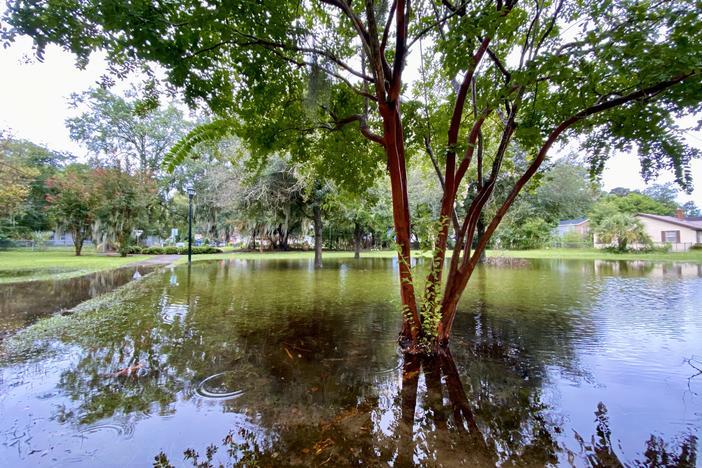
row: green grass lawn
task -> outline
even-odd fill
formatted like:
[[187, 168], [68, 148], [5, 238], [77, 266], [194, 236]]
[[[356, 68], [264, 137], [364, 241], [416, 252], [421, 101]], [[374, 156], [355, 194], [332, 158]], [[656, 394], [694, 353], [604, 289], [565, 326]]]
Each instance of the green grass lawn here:
[[132, 263], [138, 262], [149, 258], [149, 256], [143, 255], [130, 256], [125, 258], [98, 254], [93, 250], [85, 250], [80, 257], [76, 257], [72, 249], [50, 249], [45, 251], [20, 250], [0, 251], [0, 283], [6, 283], [48, 279], [61, 279], [79, 276], [89, 273], [117, 268]]
[[685, 252], [655, 253], [625, 253], [621, 254], [608, 252], [604, 250], [591, 248], [593, 249], [547, 249], [510, 251], [504, 250], [495, 250], [487, 252], [489, 256], [500, 256], [530, 259], [580, 259], [591, 260], [595, 259], [608, 260], [641, 260], [663, 262], [687, 262], [702, 263], [702, 251], [696, 250]]

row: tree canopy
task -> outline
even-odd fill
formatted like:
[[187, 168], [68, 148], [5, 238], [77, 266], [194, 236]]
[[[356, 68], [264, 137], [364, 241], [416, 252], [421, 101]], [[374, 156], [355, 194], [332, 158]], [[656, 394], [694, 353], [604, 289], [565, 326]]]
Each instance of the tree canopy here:
[[[286, 0], [215, 4], [192, 0], [177, 2], [137, 0], [127, 3], [110, 0], [62, 1], [14, 0], [5, 17], [11, 28], [2, 32], [6, 41], [18, 34], [32, 35], [40, 58], [48, 44], [55, 43], [75, 53], [82, 65], [94, 51], [106, 52], [114, 77], [137, 69], [148, 77], [150, 90], [158, 89], [154, 64], [165, 69], [167, 84], [180, 89], [189, 105], [207, 104], [217, 120], [192, 132], [167, 158], [176, 165], [196, 143], [234, 133], [258, 156], [284, 151], [304, 159], [310, 157], [309, 147], [322, 149], [323, 161], [341, 180], [356, 183], [374, 172], [383, 154], [390, 181], [404, 316], [402, 341], [410, 351], [447, 345], [459, 298], [488, 242], [519, 194], [538, 172], [554, 145], [571, 136], [584, 141], [589, 165], [597, 173], [613, 151], [636, 151], [645, 180], [669, 169], [682, 189], [692, 189], [690, 161], [701, 153], [685, 143], [677, 118], [702, 111], [702, 22], [697, 1], [687, 0], [654, 3], [630, 0], [578, 2], [558, 0], [531, 3], [508, 0], [461, 2], [456, 0], [426, 1], [320, 0], [302, 4]], [[433, 265], [424, 294], [418, 299], [410, 267], [411, 219], [407, 172], [422, 139], [443, 187]], [[421, 48], [430, 70], [422, 66], [422, 80], [411, 78], [405, 67]], [[450, 229], [456, 240], [443, 291], [440, 295]], [[495, 201], [498, 179], [506, 173], [512, 182]], [[497, 207], [490, 219], [483, 219], [483, 210], [492, 198]], [[422, 107], [407, 96], [427, 96]]]

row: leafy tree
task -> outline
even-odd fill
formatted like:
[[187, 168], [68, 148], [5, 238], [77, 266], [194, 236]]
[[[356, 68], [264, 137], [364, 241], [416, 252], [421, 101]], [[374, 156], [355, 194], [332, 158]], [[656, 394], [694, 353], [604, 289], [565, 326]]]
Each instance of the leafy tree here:
[[677, 197], [679, 192], [672, 184], [652, 184], [642, 191], [643, 195], [645, 195], [667, 207], [669, 214], [673, 214], [678, 207]]
[[611, 195], [622, 196], [622, 197], [627, 195], [632, 192], [632, 190], [628, 188], [622, 187], [617, 187], [613, 189], [610, 192]]
[[593, 231], [598, 241], [601, 243], [609, 245], [615, 245], [615, 249], [619, 252], [625, 252], [630, 244], [635, 244], [652, 245], [652, 241], [646, 233], [642, 223], [636, 218], [630, 214], [624, 213], [615, 213], [600, 220], [593, 227]]
[[[164, 1], [138, 1], [123, 5], [96, 0], [62, 2], [18, 0], [10, 5], [4, 19], [13, 27], [2, 34], [9, 41], [18, 33], [33, 36], [40, 58], [48, 44], [57, 43], [86, 61], [93, 50], [103, 50], [118, 73], [155, 62], [165, 69], [169, 83], [182, 89], [187, 103], [205, 102], [220, 119], [195, 133], [177, 147], [171, 162], [176, 165], [196, 142], [235, 133], [259, 153], [274, 153], [325, 136], [344, 142], [339, 153], [325, 153], [330, 165], [350, 174], [364, 174], [382, 151], [390, 180], [403, 309], [402, 346], [410, 352], [436, 351], [447, 345], [460, 298], [488, 242], [516, 198], [547, 159], [552, 145], [566, 136], [587, 135], [588, 160], [594, 171], [601, 170], [611, 151], [627, 151], [636, 146], [645, 179], [669, 168], [682, 188], [691, 189], [690, 161], [700, 152], [687, 146], [673, 118], [701, 110], [702, 23], [697, 3], [687, 0], [649, 4], [626, 0], [577, 3], [554, 1], [530, 3], [513, 0], [469, 3], [443, 2], [318, 0], [304, 5], [289, 0], [223, 4], [215, 8], [197, 1], [186, 0], [176, 8]], [[410, 265], [411, 222], [407, 178], [407, 157], [412, 158], [411, 133], [419, 129], [403, 115], [401, 94], [408, 84], [403, 74], [409, 54], [423, 38], [442, 79], [435, 82], [446, 118], [446, 132], [436, 142], [443, 150], [437, 161], [444, 181], [435, 254], [424, 294], [418, 299]], [[526, 155], [526, 170], [514, 173], [514, 184], [476, 239], [477, 224], [502, 172], [518, 168], [508, 163], [518, 155]], [[367, 159], [346, 160], [345, 148], [362, 135], [377, 150], [359, 153]], [[458, 197], [466, 193], [465, 186], [474, 186], [460, 221], [451, 221]], [[444, 261], [451, 229], [456, 242], [444, 283]], [[361, 131], [354, 137], [349, 133], [352, 124]], [[321, 103], [312, 110], [305, 102]]]
[[93, 180], [93, 174], [84, 166], [75, 165], [69, 167], [62, 173], [53, 177], [46, 182], [52, 193], [46, 197], [58, 223], [71, 233], [76, 255], [80, 257], [84, 241], [90, 237], [93, 224], [95, 220], [95, 210], [97, 202]]
[[97, 202], [95, 215], [96, 221], [95, 226], [96, 234], [92, 237], [104, 245], [111, 241], [115, 242], [121, 256], [127, 256], [133, 232], [144, 219], [148, 210], [155, 202], [156, 187], [151, 179], [134, 176], [115, 168], [98, 168], [93, 173]]
[[46, 181], [60, 170], [68, 162], [72, 159], [70, 155], [54, 151], [28, 141], [14, 138], [4, 135], [0, 132], [0, 179], [0, 212], [0, 220], [4, 226], [0, 228], [12, 230], [12, 236], [17, 237], [29, 236], [32, 231], [47, 231], [53, 226], [46, 200], [47, 193]]
[[14, 227], [16, 223], [16, 218], [20, 213], [31, 192], [31, 181], [39, 174], [36, 170], [10, 158], [3, 152], [0, 155], [0, 167], [2, 167], [2, 171], [0, 171], [0, 212], [7, 223]]
[[666, 204], [656, 200], [644, 194], [635, 191], [631, 191], [626, 196], [611, 196], [605, 197], [598, 202], [598, 204], [610, 204], [615, 211], [631, 214], [644, 213], [663, 215], [673, 215], [675, 211], [675, 205]]
[[586, 169], [573, 158], [568, 157], [559, 160], [545, 172], [534, 194], [534, 203], [539, 216], [552, 223], [565, 219], [573, 219], [586, 216], [599, 196], [600, 191], [598, 185], [592, 182]]
[[173, 104], [162, 107], [144, 108], [144, 102], [138, 99], [138, 92], [135, 88], [127, 92], [126, 97], [118, 96], [103, 88], [94, 88], [84, 93], [71, 95], [71, 103], [73, 107], [88, 107], [82, 114], [66, 121], [72, 139], [85, 145], [95, 157], [111, 166], [117, 165], [127, 171], [154, 172], [158, 171], [164, 155], [187, 131], [190, 125], [185, 119], [181, 111]]
[[699, 207], [698, 208], [694, 201], [689, 201], [684, 204], [683, 204], [682, 208], [686, 216], [691, 217], [702, 217], [702, 212]]
[[510, 224], [510, 229], [500, 234], [501, 246], [506, 244], [509, 248], [522, 249], [535, 249], [543, 247], [551, 240], [553, 225], [541, 218], [537, 217], [532, 217], [525, 220], [525, 222], [518, 224]]

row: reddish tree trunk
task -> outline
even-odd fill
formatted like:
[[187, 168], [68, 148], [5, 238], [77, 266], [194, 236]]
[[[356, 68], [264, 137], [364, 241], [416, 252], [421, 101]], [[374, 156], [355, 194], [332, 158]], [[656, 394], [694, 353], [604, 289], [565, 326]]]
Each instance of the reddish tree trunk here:
[[385, 148], [388, 171], [390, 176], [394, 227], [395, 227], [400, 278], [400, 289], [403, 312], [403, 323], [400, 337], [401, 345], [407, 349], [414, 349], [418, 347], [421, 330], [421, 323], [416, 301], [411, 270], [410, 235], [410, 222], [405, 161], [404, 139], [399, 112], [398, 103], [392, 102], [380, 105], [380, 112], [383, 119]]

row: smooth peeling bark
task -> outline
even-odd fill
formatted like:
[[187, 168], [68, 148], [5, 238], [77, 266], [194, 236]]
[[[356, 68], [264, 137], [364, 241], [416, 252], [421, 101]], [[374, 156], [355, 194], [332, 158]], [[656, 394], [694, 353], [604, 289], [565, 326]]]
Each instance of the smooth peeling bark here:
[[[456, 148], [464, 109], [475, 71], [480, 63], [490, 43], [490, 37], [486, 37], [481, 43], [474, 55], [467, 71], [458, 89], [448, 131], [447, 148], [442, 202], [439, 216], [440, 226], [430, 272], [427, 278], [424, 300], [425, 308], [434, 310], [437, 299], [437, 293], [441, 285], [450, 224], [450, 220], [454, 217], [454, 209], [458, 187], [471, 161], [482, 126], [490, 112], [490, 109], [478, 115], [469, 135], [466, 152], [456, 172]], [[423, 313], [427, 313], [426, 309]]]
[[[551, 131], [529, 166], [516, 183], [486, 228], [484, 234], [478, 238], [477, 246], [471, 255], [470, 246], [475, 228], [483, 207], [492, 191], [497, 173], [491, 174], [491, 178], [481, 191], [486, 197], [477, 196], [468, 212], [461, 232], [468, 237], [462, 253], [458, 242], [454, 251], [450, 274], [441, 308], [442, 314], [436, 341], [436, 349], [439, 353], [447, 349], [452, 328], [457, 310], [458, 302], [473, 272], [485, 250], [493, 234], [521, 191], [538, 171], [552, 146], [561, 135], [572, 126], [589, 117], [633, 101], [650, 99], [690, 77], [695, 76], [695, 72], [673, 78], [668, 81], [602, 102], [597, 103], [564, 120]], [[513, 113], [503, 135], [502, 141], [496, 157], [500, 158], [504, 153], [514, 130], [514, 108]], [[459, 254], [461, 266], [454, 269], [454, 263], [458, 264]]]
[[405, 157], [403, 136], [399, 112], [395, 103], [389, 103], [380, 106], [380, 111], [383, 118], [385, 144], [388, 172], [390, 176], [394, 227], [395, 227], [400, 278], [400, 289], [402, 305], [403, 323], [400, 335], [400, 343], [403, 348], [409, 350], [418, 348], [419, 340], [421, 333], [421, 325], [415, 296], [411, 268], [410, 214], [409, 209], [405, 165]]

